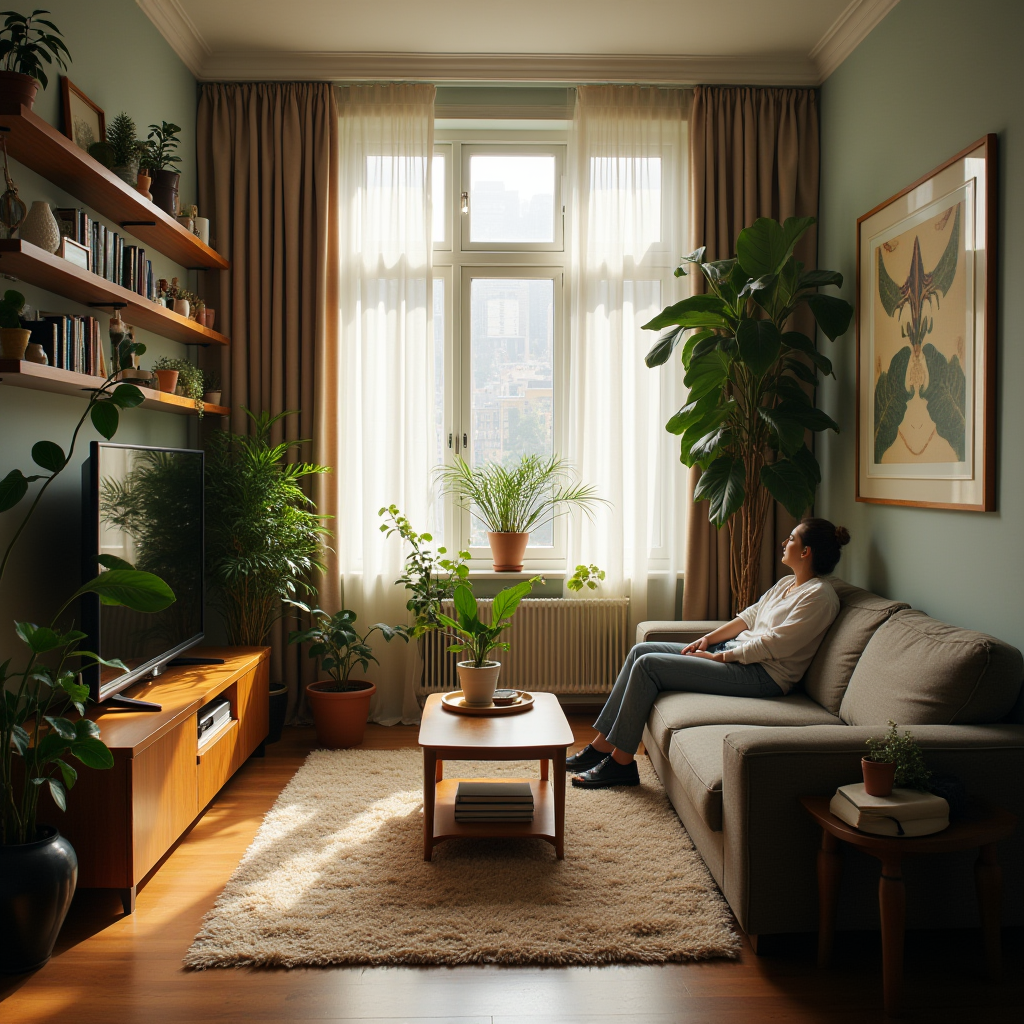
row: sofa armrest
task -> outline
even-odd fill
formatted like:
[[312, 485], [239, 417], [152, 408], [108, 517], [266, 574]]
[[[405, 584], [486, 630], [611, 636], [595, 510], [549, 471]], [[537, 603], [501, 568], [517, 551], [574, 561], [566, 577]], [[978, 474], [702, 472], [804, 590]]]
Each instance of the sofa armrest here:
[[[802, 795], [831, 796], [839, 786], [861, 780], [860, 762], [868, 738], [883, 734], [884, 728], [823, 725], [800, 727], [736, 728], [723, 739], [723, 819], [726, 895], [742, 927], [752, 934], [813, 930], [817, 921], [816, 853], [821, 831], [797, 800]], [[913, 725], [912, 732], [923, 749], [928, 766], [937, 773], [958, 775], [969, 793], [1004, 807], [1018, 816], [1018, 829], [999, 854], [1004, 868], [1024, 860], [1024, 834], [1019, 823], [1024, 817], [1024, 791], [1018, 782], [1024, 775], [1024, 725], [999, 724], [995, 725]], [[1003, 906], [1020, 896], [1021, 878], [1009, 878]], [[965, 913], [975, 912], [968, 899]]]
[[725, 624], [729, 620], [700, 620], [664, 621], [650, 620], [637, 624], [636, 643], [651, 642], [672, 642], [689, 643]]

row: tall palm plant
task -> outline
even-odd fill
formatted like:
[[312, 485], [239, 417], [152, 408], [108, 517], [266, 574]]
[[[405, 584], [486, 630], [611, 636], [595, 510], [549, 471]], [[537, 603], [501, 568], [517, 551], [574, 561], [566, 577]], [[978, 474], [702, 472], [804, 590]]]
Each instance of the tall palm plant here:
[[312, 502], [300, 488], [302, 478], [330, 471], [327, 467], [306, 463], [286, 463], [287, 452], [305, 441], [284, 441], [274, 445], [269, 438], [274, 425], [292, 412], [256, 415], [245, 409], [253, 424], [253, 433], [247, 436], [225, 431], [212, 434], [206, 448], [206, 555], [209, 580], [215, 600], [224, 615], [230, 645], [258, 646], [266, 642], [274, 622], [284, 614], [283, 601], [294, 599], [298, 593], [314, 594], [310, 578], [314, 570], [324, 571], [321, 558], [325, 536], [330, 536]]
[[574, 471], [564, 458], [554, 454], [547, 457], [532, 454], [524, 455], [511, 467], [489, 462], [478, 468], [472, 467], [459, 455], [452, 465], [440, 467], [436, 471], [445, 493], [449, 493], [492, 533], [528, 533], [536, 530], [575, 508], [591, 516], [596, 505], [605, 502], [596, 496], [596, 488], [578, 482]]

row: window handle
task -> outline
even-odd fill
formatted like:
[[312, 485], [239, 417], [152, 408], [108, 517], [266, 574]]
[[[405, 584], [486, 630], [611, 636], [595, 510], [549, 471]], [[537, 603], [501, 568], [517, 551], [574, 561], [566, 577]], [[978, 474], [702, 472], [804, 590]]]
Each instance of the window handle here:
[[449, 432], [448, 439], [448, 446], [450, 450], [452, 448], [453, 440], [453, 436], [452, 432]]
[[464, 190], [461, 194], [461, 214], [468, 214], [469, 210], [469, 193]]
[[463, 433], [462, 438], [462, 444], [464, 452], [468, 447], [468, 437], [467, 433]]

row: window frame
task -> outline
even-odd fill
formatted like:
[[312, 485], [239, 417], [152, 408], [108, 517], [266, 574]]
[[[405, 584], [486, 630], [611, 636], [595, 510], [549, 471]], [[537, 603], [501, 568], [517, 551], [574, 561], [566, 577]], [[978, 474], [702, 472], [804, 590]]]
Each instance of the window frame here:
[[[463, 436], [471, 442], [469, 303], [472, 277], [553, 278], [554, 302], [552, 358], [553, 451], [566, 451], [569, 390], [568, 372], [569, 303], [566, 291], [567, 258], [564, 244], [567, 234], [564, 183], [568, 133], [564, 130], [474, 130], [469, 128], [436, 130], [434, 155], [445, 155], [449, 221], [445, 234], [451, 243], [433, 243], [434, 275], [445, 274], [444, 422], [446, 426], [443, 448], [446, 464], [451, 464], [456, 454], [464, 455]], [[457, 199], [468, 186], [468, 151], [504, 151], [552, 153], [556, 159], [556, 233], [558, 248], [549, 243], [473, 243], [472, 248], [463, 245], [469, 229]], [[489, 571], [493, 561], [488, 546], [469, 546], [471, 528], [469, 512], [458, 509], [450, 495], [442, 503], [443, 535], [449, 550], [469, 550], [471, 571]], [[524, 573], [566, 569], [567, 535], [564, 516], [555, 520], [552, 546], [528, 545], [524, 561]]]

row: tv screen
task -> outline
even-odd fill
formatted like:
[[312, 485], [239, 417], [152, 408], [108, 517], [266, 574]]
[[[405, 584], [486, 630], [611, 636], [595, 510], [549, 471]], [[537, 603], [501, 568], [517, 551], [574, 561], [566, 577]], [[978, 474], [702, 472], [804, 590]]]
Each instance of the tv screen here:
[[82, 624], [95, 651], [105, 659], [120, 659], [129, 669], [128, 673], [93, 665], [84, 674], [94, 700], [105, 700], [163, 665], [202, 639], [204, 627], [204, 453], [200, 451], [93, 442], [85, 470], [83, 572], [88, 579], [105, 570], [97, 562], [98, 555], [114, 556], [164, 579], [175, 594], [175, 601], [161, 613], [141, 613], [125, 607], [103, 605], [95, 595], [85, 595]]

